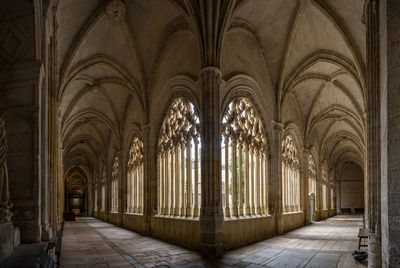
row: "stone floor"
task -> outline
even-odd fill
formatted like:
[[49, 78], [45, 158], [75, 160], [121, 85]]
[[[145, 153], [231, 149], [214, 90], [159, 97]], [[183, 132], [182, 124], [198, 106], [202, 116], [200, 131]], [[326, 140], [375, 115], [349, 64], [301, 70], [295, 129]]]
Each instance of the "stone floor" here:
[[217, 261], [206, 260], [196, 252], [165, 242], [117, 227], [111, 224], [90, 217], [78, 218], [76, 222], [67, 222], [65, 226], [62, 246], [61, 267], [179, 267], [321, 267], [325, 268], [334, 267], [362, 267], [367, 266], [355, 263], [350, 253], [357, 249], [358, 241], [357, 236], [358, 230], [362, 225], [362, 218], [357, 216], [336, 216], [273, 238], [227, 252]]

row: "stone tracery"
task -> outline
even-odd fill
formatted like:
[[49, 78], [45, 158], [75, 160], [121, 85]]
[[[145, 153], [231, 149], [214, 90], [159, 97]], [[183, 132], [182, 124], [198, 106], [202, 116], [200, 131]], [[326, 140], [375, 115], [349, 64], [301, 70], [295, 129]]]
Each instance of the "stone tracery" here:
[[128, 189], [127, 198], [128, 202], [127, 207], [127, 213], [143, 213], [143, 171], [143, 144], [142, 140], [137, 137], [135, 137], [132, 142], [129, 152], [128, 169]]
[[120, 173], [119, 166], [119, 159], [116, 155], [112, 168], [111, 179], [111, 212], [118, 212], [118, 201], [119, 195], [118, 191], [119, 191], [118, 187], [119, 183], [118, 184], [119, 178], [119, 171]]
[[308, 193], [313, 193], [315, 197], [314, 203], [316, 204], [314, 206], [317, 211], [318, 208], [317, 201], [316, 203], [317, 197], [317, 178], [316, 167], [314, 159], [312, 155], [310, 154], [308, 158]]
[[329, 182], [328, 181], [328, 177], [326, 163], [322, 164], [321, 173], [322, 182], [321, 180], [322, 188], [322, 208], [323, 210], [327, 210], [328, 208], [327, 200], [328, 194], [327, 186]]
[[182, 97], [174, 100], [171, 105], [164, 119], [162, 126], [158, 144], [158, 168], [159, 178], [158, 182], [159, 208], [159, 214], [163, 215], [186, 216], [199, 216], [200, 200], [200, 182], [199, 178], [200, 170], [200, 134], [199, 130], [200, 126], [199, 116], [195, 110], [193, 104], [187, 99]]
[[224, 212], [226, 217], [235, 216], [268, 214], [267, 189], [267, 160], [266, 156], [267, 148], [266, 138], [261, 120], [250, 100], [244, 97], [240, 97], [235, 99], [229, 104], [222, 120], [222, 142], [221, 149], [222, 161], [223, 199]]
[[299, 159], [297, 149], [292, 136], [289, 134], [283, 139], [282, 146], [282, 203], [284, 212], [295, 212], [300, 211], [300, 172]]

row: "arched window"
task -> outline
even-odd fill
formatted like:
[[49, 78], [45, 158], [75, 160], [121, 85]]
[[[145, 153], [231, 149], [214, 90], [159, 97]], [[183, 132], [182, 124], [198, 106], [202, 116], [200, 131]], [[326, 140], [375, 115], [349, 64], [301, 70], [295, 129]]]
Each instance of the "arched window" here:
[[228, 106], [222, 120], [221, 168], [222, 172], [222, 188], [223, 204], [225, 217], [249, 215], [260, 215], [268, 213], [267, 177], [267, 161], [266, 148], [267, 150], [266, 138], [260, 118], [249, 99], [241, 97], [232, 101]]
[[128, 203], [127, 208], [127, 213], [143, 213], [143, 174], [144, 172], [143, 167], [143, 142], [139, 138], [135, 137], [132, 142], [129, 153], [128, 167], [127, 186], [128, 189], [127, 196]]
[[118, 196], [119, 198], [118, 191], [118, 187], [119, 167], [119, 161], [118, 157], [115, 157], [112, 169], [111, 191], [111, 212], [118, 212]]
[[97, 205], [98, 201], [98, 195], [97, 186], [95, 186], [96, 189], [94, 191], [94, 211], [97, 211], [98, 209], [98, 203]]
[[194, 108], [193, 104], [185, 98], [178, 98], [173, 101], [164, 119], [161, 130], [158, 146], [158, 190], [159, 200], [158, 204], [159, 214], [163, 215], [186, 216], [191, 216], [198, 217], [199, 213], [201, 189], [200, 184], [200, 135], [199, 131], [200, 125], [199, 117]]
[[106, 169], [104, 165], [103, 165], [101, 173], [101, 211], [105, 211], [106, 205]]
[[317, 201], [316, 203], [317, 197], [317, 180], [316, 167], [314, 159], [311, 154], [310, 154], [308, 158], [308, 189], [309, 193], [313, 193], [315, 198], [314, 203], [315, 201], [315, 208], [317, 211]]
[[105, 190], [105, 186], [104, 181], [101, 188], [102, 195], [101, 206], [101, 211], [105, 211], [105, 206], [106, 202], [105, 197], [106, 199]]
[[328, 209], [327, 204], [327, 193], [328, 195], [327, 188], [328, 181], [327, 172], [327, 168], [325, 164], [324, 165], [323, 163], [321, 172], [322, 180], [322, 208], [323, 210], [327, 210]]
[[283, 140], [282, 147], [282, 196], [283, 212], [295, 212], [300, 211], [300, 182], [299, 161], [297, 149], [294, 143], [294, 141], [291, 135], [287, 135]]

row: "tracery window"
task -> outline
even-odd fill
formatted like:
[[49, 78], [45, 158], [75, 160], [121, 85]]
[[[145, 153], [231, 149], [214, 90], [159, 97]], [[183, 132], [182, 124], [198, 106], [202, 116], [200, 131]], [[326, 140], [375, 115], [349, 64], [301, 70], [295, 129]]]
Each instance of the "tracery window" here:
[[159, 214], [166, 215], [194, 217], [198, 217], [201, 197], [200, 176], [200, 124], [199, 117], [194, 108], [193, 104], [187, 98], [177, 98], [172, 103], [164, 119], [161, 130], [158, 146], [158, 190], [159, 200], [158, 205]]
[[127, 213], [143, 213], [143, 177], [144, 172], [143, 157], [143, 142], [139, 138], [135, 137], [132, 142], [129, 153], [128, 168], [128, 178], [127, 182], [128, 190], [127, 196], [128, 202]]
[[317, 201], [316, 203], [317, 197], [317, 180], [316, 167], [314, 159], [311, 154], [310, 154], [308, 158], [308, 192], [310, 193], [314, 193], [315, 200], [314, 201], [315, 205], [314, 206], [316, 211], [317, 209]]
[[228, 106], [222, 120], [221, 168], [222, 174], [222, 191], [224, 213], [225, 217], [249, 215], [260, 215], [268, 213], [267, 177], [267, 147], [266, 138], [261, 120], [249, 99], [241, 97], [232, 101]]
[[328, 195], [327, 188], [328, 181], [327, 174], [327, 169], [325, 163], [322, 167], [321, 176], [322, 174], [322, 205], [323, 210], [327, 210], [328, 209], [327, 204], [327, 193]]
[[118, 196], [119, 198], [118, 191], [118, 187], [119, 167], [119, 161], [118, 157], [115, 157], [112, 169], [111, 191], [111, 212], [118, 212]]
[[287, 135], [283, 140], [282, 145], [282, 196], [283, 212], [295, 212], [300, 211], [300, 182], [299, 161], [297, 149], [294, 143], [294, 141], [291, 135]]

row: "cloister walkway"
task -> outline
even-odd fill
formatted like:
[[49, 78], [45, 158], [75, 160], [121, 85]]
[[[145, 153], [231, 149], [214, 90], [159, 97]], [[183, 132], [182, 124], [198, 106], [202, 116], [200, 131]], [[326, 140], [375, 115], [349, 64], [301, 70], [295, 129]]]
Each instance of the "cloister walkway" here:
[[267, 240], [226, 252], [217, 262], [205, 259], [198, 253], [151, 237], [143, 236], [139, 234], [90, 217], [82, 217], [73, 222], [66, 222], [62, 243], [61, 267], [143, 267], [322, 267], [326, 268], [333, 267], [365, 267], [361, 264], [357, 264], [352, 260], [351, 252], [357, 249], [358, 241], [357, 237], [358, 229], [363, 225], [361, 216], [343, 215], [330, 218]]

